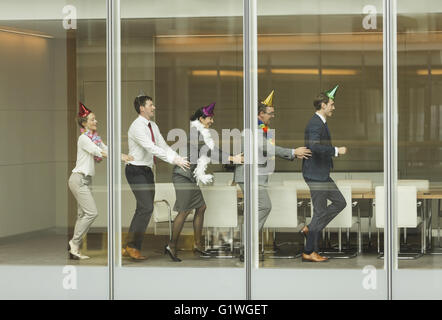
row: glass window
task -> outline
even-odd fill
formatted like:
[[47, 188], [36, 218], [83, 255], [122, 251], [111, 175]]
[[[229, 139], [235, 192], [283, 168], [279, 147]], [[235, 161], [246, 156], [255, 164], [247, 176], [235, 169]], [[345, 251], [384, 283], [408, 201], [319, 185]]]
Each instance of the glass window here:
[[[259, 165], [257, 229], [259, 229], [259, 264], [255, 270], [252, 282], [256, 284], [253, 297], [290, 299], [316, 297], [386, 298], [386, 280], [383, 260], [378, 257], [383, 248], [383, 238], [376, 235], [385, 228], [375, 222], [373, 202], [375, 187], [383, 184], [383, 94], [382, 3], [376, 0], [370, 7], [363, 1], [301, 1], [288, 3], [284, 1], [271, 2], [258, 1], [258, 134], [269, 141], [267, 145], [274, 150], [275, 162], [270, 166], [272, 159], [268, 154], [265, 165]], [[321, 294], [305, 289], [321, 286]], [[265, 173], [265, 167], [271, 167], [270, 171]]]
[[[86, 5], [80, 1], [61, 2], [45, 1], [17, 1], [0, 7], [0, 63], [2, 71], [0, 77], [0, 99], [2, 151], [0, 170], [1, 188], [0, 259], [3, 288], [9, 287], [0, 293], [4, 298], [41, 298], [44, 291], [44, 298], [106, 298], [108, 290], [107, 245], [107, 187], [105, 150], [107, 142], [106, 131], [106, 60], [105, 1], [97, 1], [92, 5]], [[87, 132], [81, 133], [78, 120], [80, 112], [82, 117], [81, 123]], [[81, 103], [87, 108], [78, 108]]]
[[[185, 297], [207, 298], [206, 290], [217, 289], [219, 297], [231, 297], [245, 298], [245, 265], [240, 261], [242, 228], [242, 193], [234, 181], [234, 167], [231, 163], [234, 149], [233, 139], [237, 141], [236, 154], [241, 152], [243, 74], [242, 35], [242, 1], [230, 1], [214, 5], [204, 1], [167, 1], [163, 3], [122, 1], [121, 38], [122, 53], [121, 58], [121, 149], [134, 157], [121, 171], [121, 243], [116, 246], [123, 256], [116, 277], [116, 295], [122, 297], [132, 296], [134, 290], [142, 297], [159, 299], [159, 291], [168, 299], [177, 298], [196, 282], [207, 281], [208, 287]], [[136, 274], [150, 281], [134, 283], [125, 281]]]
[[442, 7], [440, 3], [435, 1], [425, 1], [417, 5], [410, 1], [402, 1], [398, 3], [397, 22], [397, 43], [398, 113], [397, 224], [397, 248], [398, 268], [393, 286], [394, 298], [407, 298], [432, 299], [441, 295], [439, 284], [441, 280], [440, 266], [442, 262], [440, 236], [441, 199], [442, 199], [440, 170], [441, 146], [440, 147], [442, 121], [440, 88], [441, 84], [441, 51], [439, 38], [442, 27], [441, 23]]
[[[442, 7], [437, 0], [387, 2], [379, 0], [240, 1], [167, 0], [159, 1], [20, 1], [0, 6], [0, 124], [2, 155], [0, 159], [0, 288], [0, 298], [95, 299], [330, 299], [433, 299], [441, 296], [441, 260], [440, 219], [442, 215], [442, 182], [439, 176], [442, 131], [441, 98], [442, 53], [440, 45]], [[109, 162], [108, 149], [118, 158]]]

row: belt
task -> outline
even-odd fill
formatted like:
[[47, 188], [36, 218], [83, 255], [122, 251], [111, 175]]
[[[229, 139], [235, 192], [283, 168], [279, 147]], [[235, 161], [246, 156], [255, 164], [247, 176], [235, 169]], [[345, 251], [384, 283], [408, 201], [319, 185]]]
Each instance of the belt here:
[[128, 163], [127, 166], [137, 167], [138, 168], [142, 168], [148, 170], [152, 170], [152, 168], [148, 166], [144, 165], [135, 165]]

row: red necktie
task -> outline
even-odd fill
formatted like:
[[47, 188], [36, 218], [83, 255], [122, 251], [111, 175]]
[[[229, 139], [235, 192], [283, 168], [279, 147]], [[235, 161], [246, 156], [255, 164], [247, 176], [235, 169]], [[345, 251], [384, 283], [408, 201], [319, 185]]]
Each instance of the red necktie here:
[[[153, 143], [155, 144], [155, 139], [152, 128], [150, 121], [148, 125], [148, 126], [150, 130]], [[156, 164], [156, 158], [157, 157], [153, 156], [154, 163]]]

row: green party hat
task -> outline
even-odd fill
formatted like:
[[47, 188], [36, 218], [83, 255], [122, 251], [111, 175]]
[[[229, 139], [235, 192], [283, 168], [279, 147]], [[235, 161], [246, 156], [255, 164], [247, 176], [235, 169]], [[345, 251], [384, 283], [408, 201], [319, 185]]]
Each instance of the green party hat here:
[[329, 89], [331, 90], [325, 92], [325, 93], [330, 99], [335, 100], [335, 95], [337, 90], [339, 86], [340, 85], [336, 85], [333, 89]]

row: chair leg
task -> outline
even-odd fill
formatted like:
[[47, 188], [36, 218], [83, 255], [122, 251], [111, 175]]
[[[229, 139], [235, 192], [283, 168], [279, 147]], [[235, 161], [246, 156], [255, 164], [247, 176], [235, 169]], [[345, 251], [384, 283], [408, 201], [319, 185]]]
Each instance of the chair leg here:
[[424, 205], [424, 210], [422, 210], [422, 214], [423, 220], [422, 224], [423, 226], [423, 236], [424, 234], [423, 241], [423, 252], [421, 253], [425, 253], [426, 251], [426, 211], [427, 207], [426, 202], [427, 201], [425, 198], [424, 202], [425, 206]]
[[338, 249], [340, 253], [342, 250], [342, 237], [341, 228], [338, 228]]
[[262, 228], [261, 235], [261, 253], [264, 254], [264, 228]]
[[307, 223], [306, 219], [306, 215], [307, 207], [309, 206], [305, 205], [303, 212], [304, 218], [304, 222], [305, 226]]
[[276, 229], [274, 229], [273, 234], [273, 248], [275, 252], [277, 247], [276, 242]]
[[231, 244], [230, 249], [233, 254], [234, 248], [234, 228], [230, 228], [230, 234]]
[[323, 229], [322, 232], [322, 246], [325, 250], [325, 244], [326, 240], [325, 235], [325, 229]]
[[330, 230], [327, 230], [327, 247], [330, 248], [331, 246], [331, 234]]
[[206, 249], [210, 248], [211, 243], [210, 239], [211, 233], [210, 235], [210, 230], [209, 226], [206, 230], [207, 245]]
[[358, 254], [361, 254], [362, 252], [362, 242], [361, 221], [360, 210], [360, 206], [358, 206], [358, 223], [357, 221], [358, 227]]
[[371, 243], [372, 237], [371, 238], [372, 224], [372, 220], [371, 222], [373, 211], [373, 200], [370, 200], [369, 214], [368, 221], [368, 232], [369, 244], [368, 242], [369, 247], [371, 247]]
[[440, 212], [441, 208], [440, 206], [441, 202], [440, 198], [438, 201], [437, 199], [437, 210], [438, 208], [437, 213], [437, 241], [439, 244], [439, 248], [440, 246]]
[[269, 228], [267, 228], [266, 231], [266, 242], [264, 243], [268, 244], [269, 242]]
[[242, 225], [240, 225], [239, 234], [240, 240], [239, 238], [240, 244], [240, 248], [243, 248], [243, 232], [244, 224]]
[[371, 216], [369, 216], [368, 221], [368, 234], [369, 246], [371, 246]]
[[[425, 252], [425, 219], [423, 219], [421, 229], [421, 253], [424, 254]], [[425, 213], [425, 212], [421, 206], [421, 212], [423, 218]]]
[[168, 209], [169, 217], [169, 239], [171, 243], [172, 240], [172, 218], [170, 205]]
[[380, 253], [380, 229], [378, 229], [377, 232], [377, 249], [379, 255]]

